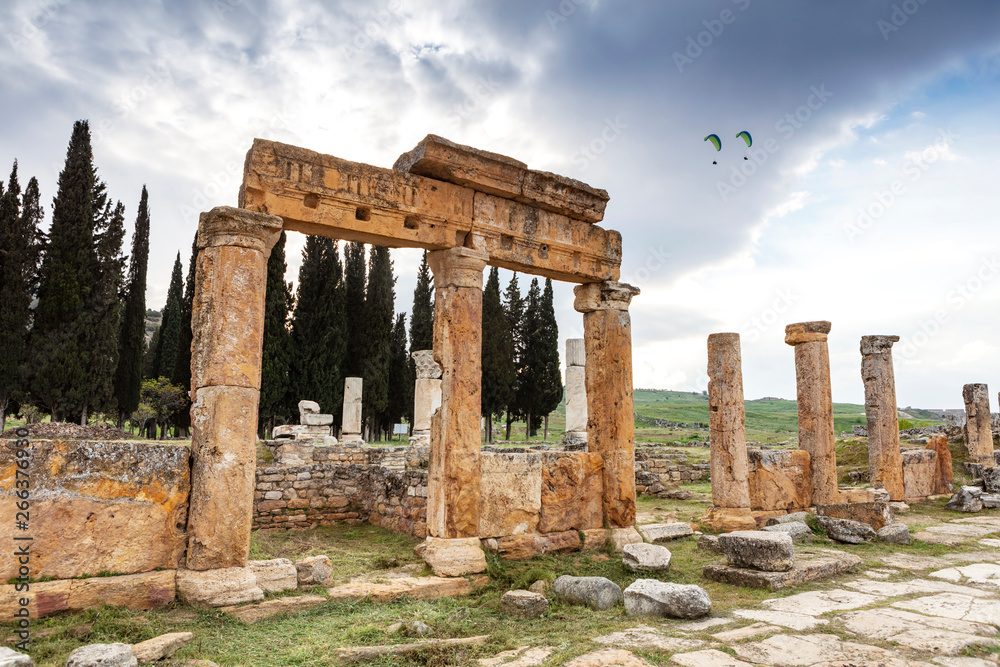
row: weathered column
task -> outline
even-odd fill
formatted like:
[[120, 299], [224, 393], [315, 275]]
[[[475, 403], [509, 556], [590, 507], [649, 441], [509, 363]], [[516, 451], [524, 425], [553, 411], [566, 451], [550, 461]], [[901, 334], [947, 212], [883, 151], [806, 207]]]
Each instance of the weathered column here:
[[340, 443], [345, 444], [360, 444], [364, 442], [361, 435], [362, 421], [363, 391], [363, 379], [359, 377], [345, 377], [342, 424]]
[[198, 570], [245, 566], [249, 555], [255, 473], [257, 414], [259, 398], [267, 259], [282, 230], [281, 218], [228, 207], [218, 207], [200, 216], [197, 240], [198, 252], [192, 318], [192, 483], [188, 524], [187, 569]]
[[745, 410], [742, 380], [740, 338], [738, 333], [715, 333], [708, 337], [708, 378], [710, 445], [710, 466], [713, 506], [700, 521], [714, 530], [727, 532], [735, 530], [753, 529], [757, 526], [752, 516], [749, 488], [749, 469], [745, 431]]
[[566, 405], [566, 425], [563, 443], [567, 445], [576, 445], [587, 444], [587, 397], [585, 373], [586, 365], [585, 339], [566, 339], [565, 399]]
[[834, 426], [829, 353], [827, 339], [832, 324], [827, 321], [815, 321], [787, 325], [785, 331], [785, 343], [794, 346], [797, 392], [799, 447], [810, 454], [812, 503], [818, 505], [828, 505], [839, 503], [835, 449], [836, 439]]
[[995, 466], [990, 406], [987, 384], [968, 384], [963, 386], [963, 396], [967, 418], [965, 427], [966, 441], [966, 447], [971, 461], [990, 466]]
[[884, 488], [889, 494], [891, 501], [904, 501], [904, 491], [898, 422], [898, 417], [891, 350], [893, 344], [899, 340], [899, 336], [874, 335], [861, 337], [862, 377], [864, 383], [871, 486]]
[[613, 529], [626, 529], [629, 535], [615, 536], [616, 541], [634, 539], [636, 513], [635, 498], [635, 462], [631, 328], [628, 307], [632, 298], [639, 293], [639, 288], [623, 283], [608, 281], [575, 286], [575, 309], [583, 314], [585, 350], [585, 375], [588, 419], [587, 424], [588, 449], [603, 456], [603, 510], [605, 522]]
[[442, 369], [434, 360], [432, 350], [420, 350], [412, 353], [415, 364], [416, 376], [414, 392], [414, 418], [413, 429], [410, 441], [411, 445], [428, 445], [430, 440], [431, 420], [434, 410], [441, 406], [442, 382]]

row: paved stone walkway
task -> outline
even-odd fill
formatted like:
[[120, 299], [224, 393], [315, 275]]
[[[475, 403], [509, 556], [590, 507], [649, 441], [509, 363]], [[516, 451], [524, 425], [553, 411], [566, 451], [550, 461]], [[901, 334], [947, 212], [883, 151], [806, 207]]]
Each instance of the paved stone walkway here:
[[[1000, 517], [967, 517], [928, 527], [913, 537], [936, 543], [969, 545], [978, 543], [984, 549], [939, 558], [896, 553], [880, 558], [884, 566], [867, 570], [833, 590], [811, 591], [764, 601], [756, 608], [738, 609], [726, 615], [681, 623], [648, 618], [629, 629], [591, 638], [594, 650], [567, 663], [569, 667], [679, 665], [686, 667], [740, 667], [763, 666], [840, 667], [857, 666], [995, 667], [1000, 659], [1000, 539], [986, 537], [1000, 531]], [[518, 648], [478, 662], [485, 667], [531, 667], [548, 665], [556, 646]], [[636, 648], [664, 652], [655, 664], [632, 653]], [[986, 648], [988, 660], [960, 655], [969, 647]]]

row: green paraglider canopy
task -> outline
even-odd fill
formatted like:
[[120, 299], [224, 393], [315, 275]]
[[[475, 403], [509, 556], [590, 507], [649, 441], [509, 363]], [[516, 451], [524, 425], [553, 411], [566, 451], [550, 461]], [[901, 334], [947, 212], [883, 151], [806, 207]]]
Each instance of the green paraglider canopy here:
[[704, 141], [710, 141], [715, 147], [717, 151], [721, 150], [721, 140], [717, 134], [710, 134], [704, 138]]
[[736, 136], [737, 138], [741, 138], [745, 141], [748, 148], [752, 145], [752, 138], [749, 132], [745, 131], [740, 131]]

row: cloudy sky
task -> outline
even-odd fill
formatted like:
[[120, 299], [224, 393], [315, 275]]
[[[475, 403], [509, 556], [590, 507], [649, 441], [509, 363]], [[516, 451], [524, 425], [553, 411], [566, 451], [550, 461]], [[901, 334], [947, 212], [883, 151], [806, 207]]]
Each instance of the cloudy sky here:
[[[1000, 3], [927, 0], [844, 2], [736, 0], [611, 1], [591, 0], [276, 1], [248, 0], [150, 1], [12, 0], [0, 5], [0, 170], [18, 158], [23, 182], [35, 174], [47, 199], [53, 196], [73, 121], [90, 119], [99, 171], [133, 218], [142, 184], [148, 184], [153, 220], [147, 303], [162, 306], [175, 253], [186, 263], [199, 212], [236, 201], [244, 154], [258, 136], [385, 167], [431, 132], [606, 188], [611, 196], [603, 225], [623, 233], [623, 279], [643, 289], [632, 305], [635, 386], [704, 390], [707, 334], [722, 331], [741, 332], [746, 396], [795, 397], [793, 352], [782, 340], [786, 323], [828, 318], [835, 401], [863, 402], [858, 339], [867, 333], [902, 336], [894, 351], [899, 405], [957, 407], [964, 382], [986, 382], [1000, 390], [1000, 350], [993, 327], [1000, 309], [1000, 245], [997, 234], [1000, 76]], [[409, 310], [419, 252], [397, 250], [397, 311]], [[556, 290], [561, 336], [582, 336], [582, 318], [573, 311], [571, 285]], [[303, 237], [291, 238], [289, 279], [296, 274]], [[719, 153], [702, 139], [711, 132], [723, 138]], [[749, 151], [735, 135], [743, 129], [755, 138]]]

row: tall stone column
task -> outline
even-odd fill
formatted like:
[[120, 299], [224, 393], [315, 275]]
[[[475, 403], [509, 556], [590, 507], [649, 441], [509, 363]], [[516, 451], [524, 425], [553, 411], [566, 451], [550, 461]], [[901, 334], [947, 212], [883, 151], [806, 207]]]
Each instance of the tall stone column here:
[[970, 458], [973, 462], [991, 466], [995, 465], [988, 386], [984, 384], [968, 384], [963, 386], [963, 396], [967, 417], [965, 430], [966, 438], [966, 445]]
[[815, 321], [787, 325], [785, 331], [785, 343], [794, 346], [797, 392], [799, 447], [809, 453], [811, 462], [812, 502], [819, 506], [839, 503], [839, 493], [837, 481], [835, 441], [829, 353], [827, 339], [832, 324], [827, 321]]
[[569, 445], [587, 444], [587, 397], [585, 373], [586, 365], [585, 339], [566, 339], [565, 401], [566, 405], [566, 426], [563, 443]]
[[412, 353], [415, 364], [416, 375], [414, 393], [414, 418], [413, 429], [410, 441], [411, 445], [428, 445], [430, 440], [431, 420], [434, 411], [441, 406], [442, 387], [442, 369], [434, 360], [432, 350], [420, 350]]
[[904, 491], [898, 422], [898, 415], [891, 350], [893, 344], [899, 340], [899, 336], [876, 335], [862, 337], [860, 349], [862, 356], [862, 377], [864, 384], [871, 487], [881, 487], [888, 491], [891, 501], [904, 501]]
[[362, 444], [364, 441], [361, 435], [362, 423], [363, 395], [363, 378], [357, 377], [346, 377], [343, 398], [342, 424], [340, 444]]
[[745, 410], [742, 380], [740, 338], [738, 333], [715, 333], [708, 337], [708, 378], [710, 445], [710, 468], [713, 506], [700, 521], [714, 530], [727, 531], [753, 529], [757, 526], [752, 516], [749, 486], [749, 467], [745, 431]]
[[639, 293], [639, 288], [623, 283], [608, 281], [575, 286], [575, 309], [584, 314], [585, 376], [587, 404], [587, 438], [589, 450], [603, 456], [603, 510], [605, 522], [613, 529], [618, 528], [633, 532], [636, 516], [635, 493], [635, 461], [631, 328], [628, 307], [632, 298]]
[[267, 259], [282, 230], [281, 218], [229, 207], [218, 207], [201, 214], [196, 242], [198, 252], [192, 318], [192, 481], [188, 527], [187, 569], [198, 570], [245, 566], [249, 555], [255, 474], [257, 413], [260, 387]]

